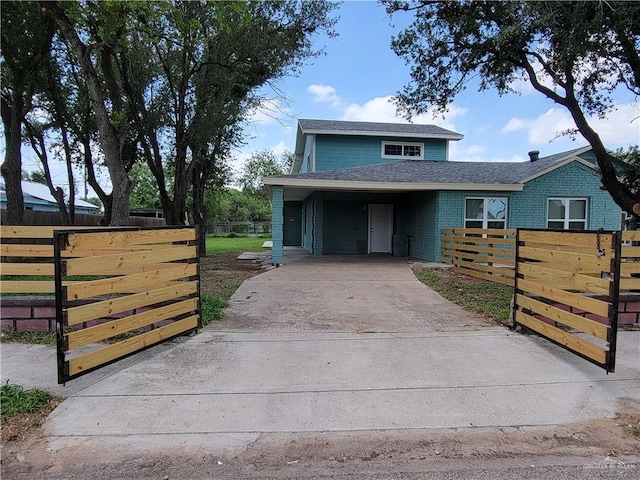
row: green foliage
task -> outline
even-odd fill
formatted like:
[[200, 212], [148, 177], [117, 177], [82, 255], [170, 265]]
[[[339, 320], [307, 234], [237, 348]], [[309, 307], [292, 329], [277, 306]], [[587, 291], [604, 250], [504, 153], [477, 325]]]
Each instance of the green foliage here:
[[201, 316], [203, 325], [207, 325], [212, 321], [221, 319], [224, 313], [224, 310], [229, 306], [228, 301], [219, 297], [218, 294], [208, 293], [201, 294]]
[[[624, 48], [627, 42], [637, 46], [638, 39], [637, 20], [640, 16], [640, 5], [635, 2], [608, 2], [606, 6], [599, 2], [584, 1], [578, 2], [460, 2], [454, 1], [432, 2], [384, 0], [389, 13], [415, 8], [415, 22], [394, 39], [392, 44], [394, 51], [412, 65], [411, 74], [413, 82], [404, 89], [399, 98], [402, 107], [420, 113], [433, 104], [444, 110], [453, 98], [463, 90], [472, 78], [479, 76], [481, 90], [495, 88], [501, 94], [513, 91], [511, 82], [523, 77], [553, 99], [568, 100], [575, 94], [584, 112], [602, 114], [614, 105], [608, 94], [621, 84], [636, 94], [640, 93], [640, 65], [636, 64], [639, 52]], [[566, 99], [554, 93], [536, 82], [546, 83], [553, 80], [558, 90], [567, 93]]]
[[636, 193], [636, 196], [640, 191], [640, 149], [638, 145], [634, 145], [629, 147], [627, 150], [621, 149], [615, 153], [616, 157], [624, 162], [623, 181], [631, 191]]
[[23, 171], [22, 174], [22, 180], [47, 185], [47, 182], [44, 173], [40, 170], [36, 170], [38, 171], [33, 171], [29, 172]]
[[209, 220], [211, 224], [218, 222], [231, 222], [254, 221], [261, 222], [270, 221], [271, 217], [271, 208], [268, 199], [242, 191], [243, 192], [230, 188], [222, 188], [208, 193], [208, 204]]
[[20, 331], [12, 329], [5, 329], [0, 332], [0, 342], [9, 343], [41, 344], [40, 345], [56, 346], [56, 333], [44, 332], [40, 332]]
[[495, 89], [500, 94], [515, 92], [515, 80], [527, 80], [535, 90], [568, 110], [577, 128], [557, 133], [574, 135], [579, 132], [591, 145], [599, 165], [603, 184], [614, 200], [623, 210], [630, 211], [640, 202], [640, 194], [629, 191], [619, 179], [606, 148], [589, 123], [588, 116], [604, 117], [615, 105], [612, 92], [628, 90], [630, 97], [640, 95], [640, 32], [637, 27], [640, 16], [640, 2], [611, 1], [607, 2], [585, 1], [566, 2], [488, 1], [447, 1], [437, 2], [382, 0], [388, 12], [410, 11], [415, 15], [413, 23], [392, 40], [392, 49], [410, 65], [411, 81], [396, 97], [400, 111], [407, 116], [424, 113], [433, 105], [437, 112], [444, 112], [454, 99], [472, 82], [478, 81], [479, 90]]
[[25, 390], [23, 387], [11, 384], [8, 381], [0, 387], [0, 423], [4, 424], [7, 417], [13, 415], [33, 413], [38, 412], [48, 407], [53, 398], [51, 394], [47, 391], [36, 389]]
[[160, 208], [159, 192], [155, 178], [146, 164], [136, 163], [133, 166], [129, 174], [132, 184], [132, 188], [130, 198], [130, 207], [134, 209]]
[[294, 158], [294, 153], [287, 151], [283, 152], [278, 158], [271, 150], [264, 150], [252, 154], [244, 165], [242, 171], [237, 180], [238, 185], [241, 187], [242, 191], [251, 195], [255, 195], [267, 198], [266, 192], [263, 187], [262, 180], [263, 176], [276, 175], [283, 175], [289, 173], [293, 164]]
[[238, 254], [248, 251], [261, 251], [263, 250], [262, 246], [268, 238], [259, 236], [248, 236], [240, 237], [230, 234], [225, 237], [206, 237], [206, 247], [207, 255], [211, 255], [227, 253]]
[[413, 272], [419, 280], [447, 299], [461, 306], [465, 309], [485, 316], [497, 322], [505, 324], [509, 322], [511, 314], [511, 304], [513, 297], [513, 288], [508, 286], [485, 281], [477, 280], [471, 277], [466, 277], [461, 275], [453, 276], [446, 270], [437, 270], [418, 270]]

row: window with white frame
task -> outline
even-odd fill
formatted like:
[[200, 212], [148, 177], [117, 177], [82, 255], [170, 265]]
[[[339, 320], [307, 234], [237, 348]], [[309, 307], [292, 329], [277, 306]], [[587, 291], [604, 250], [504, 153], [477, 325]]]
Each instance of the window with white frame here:
[[502, 229], [506, 228], [507, 210], [507, 198], [499, 197], [470, 197], [465, 199], [465, 228], [493, 228]]
[[562, 229], [583, 230], [587, 228], [587, 198], [548, 198], [547, 213], [547, 228], [552, 229]]
[[382, 158], [399, 158], [420, 160], [424, 159], [424, 143], [404, 142], [388, 142], [382, 141]]

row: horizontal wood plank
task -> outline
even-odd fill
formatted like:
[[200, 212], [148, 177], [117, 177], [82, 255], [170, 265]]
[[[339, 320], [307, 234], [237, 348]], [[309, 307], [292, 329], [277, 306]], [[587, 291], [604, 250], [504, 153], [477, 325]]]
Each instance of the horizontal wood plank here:
[[41, 239], [50, 239], [53, 243], [54, 228], [51, 226], [22, 226], [2, 225], [0, 228], [0, 237], [5, 238], [13, 238], [32, 239], [36, 238]]
[[513, 269], [506, 266], [495, 265], [491, 265], [484, 263], [480, 263], [470, 262], [454, 259], [454, 264], [458, 267], [466, 268], [471, 270], [482, 271], [480, 272], [490, 273], [511, 278], [513, 278], [515, 273]]
[[33, 281], [18, 281], [4, 280], [0, 282], [0, 293], [21, 293], [25, 294], [32, 293], [40, 293], [55, 294], [55, 283], [53, 280]]
[[89, 304], [68, 308], [66, 312], [67, 325], [70, 326], [116, 314], [147, 306], [185, 296], [196, 294], [198, 290], [198, 281], [192, 281], [190, 282], [180, 282], [172, 285], [135, 294], [118, 297]]
[[640, 230], [624, 230], [626, 231], [622, 231], [622, 240], [625, 241], [640, 241]]
[[[51, 280], [31, 280], [27, 281], [23, 280], [18, 280], [14, 281], [4, 281], [0, 282], [0, 293], [39, 294], [55, 294], [55, 281]], [[67, 287], [76, 284], [85, 282], [71, 281], [63, 281], [63, 286]]]
[[621, 278], [620, 279], [620, 290], [626, 290], [624, 291], [635, 290], [640, 290], [640, 278], [629, 278], [623, 277]]
[[167, 248], [174, 248], [174, 245], [170, 244], [155, 244], [157, 245], [127, 246], [109, 246], [101, 247], [79, 248], [72, 247], [61, 251], [60, 253], [62, 258], [96, 257], [99, 256], [119, 254], [141, 252], [156, 250]]
[[189, 241], [194, 241], [196, 238], [196, 233], [194, 228], [180, 228], [176, 229], [160, 229], [113, 232], [100, 232], [90, 233], [70, 234], [68, 238], [70, 247], [86, 248], [92, 247], [142, 245]]
[[51, 258], [54, 256], [54, 250], [52, 245], [36, 245], [14, 244], [2, 244], [0, 247], [1, 256], [22, 257]]
[[553, 301], [604, 317], [608, 317], [609, 313], [610, 303], [591, 297], [577, 293], [569, 292], [546, 285], [519, 278], [517, 282], [517, 288], [519, 290], [538, 295]]
[[478, 278], [510, 286], [514, 286], [514, 281], [513, 277], [506, 277], [497, 275], [493, 275], [486, 273], [474, 270], [467, 269], [454, 266], [454, 272], [472, 276]]
[[564, 271], [575, 271], [576, 273], [589, 272], [613, 272], [613, 265], [614, 259], [611, 257], [598, 257], [594, 252], [589, 254], [545, 249], [533, 247], [521, 246], [518, 251], [518, 253], [521, 259], [539, 260], [539, 261], [553, 264], [553, 268], [558, 268]]
[[452, 230], [454, 234], [466, 234], [485, 235], [508, 236], [516, 236], [516, 229], [487, 229], [465, 228], [456, 228]]
[[115, 344], [109, 345], [98, 350], [71, 359], [67, 361], [69, 374], [72, 376], [125, 356], [143, 348], [153, 345], [184, 332], [192, 330], [198, 327], [198, 314], [136, 336]]
[[540, 314], [552, 320], [567, 326], [581, 331], [587, 334], [601, 339], [607, 341], [608, 325], [569, 312], [520, 294], [516, 294], [516, 308], [520, 307], [528, 309], [535, 313]]
[[198, 304], [198, 298], [193, 298], [178, 302], [172, 303], [159, 308], [154, 308], [144, 312], [132, 315], [105, 323], [81, 329], [67, 334], [68, 344], [68, 349], [71, 350], [93, 343], [97, 343], [112, 337], [126, 333], [148, 326], [161, 321], [170, 319], [186, 313], [196, 312]]
[[640, 262], [621, 262], [620, 269], [621, 273], [624, 275], [636, 274], [640, 274]]
[[98, 257], [75, 258], [66, 260], [66, 269], [67, 275], [86, 275], [98, 271], [104, 275], [117, 275], [125, 271], [129, 273], [146, 270], [141, 266], [152, 264], [156, 264], [175, 261], [192, 259], [197, 256], [197, 251], [195, 246], [177, 246], [170, 248], [130, 253], [120, 253], [112, 255], [106, 255]]
[[[518, 240], [525, 243], [530, 242], [542, 244], [560, 245], [586, 248], [592, 247], [596, 251], [597, 240], [598, 234], [587, 232], [583, 233], [574, 231], [561, 232], [535, 231], [520, 230]], [[613, 234], [600, 234], [600, 245], [604, 248], [613, 248]]]
[[524, 276], [525, 279], [532, 279], [541, 283], [554, 286], [558, 288], [608, 295], [610, 291], [611, 282], [606, 279], [597, 278], [584, 275], [578, 273], [564, 272], [559, 270], [526, 263], [520, 263], [518, 267], [518, 273]]
[[0, 273], [3, 275], [28, 275], [33, 276], [37, 275], [50, 276], [54, 275], [54, 263], [2, 263], [0, 266]]
[[623, 246], [622, 248], [621, 257], [624, 258], [640, 258], [640, 246]]
[[515, 312], [516, 322], [527, 327], [534, 331], [563, 345], [570, 349], [583, 355], [601, 364], [605, 363], [608, 350], [578, 336], [574, 335], [528, 315], [519, 310]]
[[175, 267], [159, 269], [143, 273], [103, 279], [87, 282], [80, 282], [67, 288], [67, 300], [76, 300], [96, 296], [113, 294], [127, 292], [131, 292], [135, 289], [147, 289], [158, 286], [160, 283], [183, 278], [192, 277], [197, 274], [197, 264], [177, 264]]

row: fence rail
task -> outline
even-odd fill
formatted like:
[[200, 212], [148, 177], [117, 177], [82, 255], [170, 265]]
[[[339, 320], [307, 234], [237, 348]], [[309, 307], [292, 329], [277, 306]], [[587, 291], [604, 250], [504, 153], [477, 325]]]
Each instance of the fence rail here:
[[443, 262], [454, 264], [454, 271], [487, 280], [509, 285], [513, 285], [513, 271], [515, 263], [515, 230], [509, 229], [462, 229], [443, 229], [441, 240]]
[[[197, 248], [198, 233], [194, 227], [164, 229], [57, 232], [54, 241], [55, 255], [56, 328], [58, 339], [58, 382], [62, 383], [169, 338], [201, 327], [199, 289], [199, 258]], [[71, 282], [70, 279], [85, 276], [82, 280]]]
[[[601, 235], [599, 251], [593, 233], [574, 231], [556, 232], [551, 236], [548, 231], [529, 231], [527, 244], [520, 247], [520, 255], [535, 261], [541, 265], [530, 265], [524, 268], [536, 271], [539, 276], [556, 276], [556, 271], [560, 270], [566, 273], [592, 277], [589, 282], [594, 293], [605, 293], [604, 283], [593, 280], [615, 255], [615, 250], [610, 244], [611, 234]], [[442, 262], [452, 264], [454, 271], [503, 284], [514, 286], [515, 245], [515, 230], [503, 229], [460, 229], [441, 229], [441, 242]], [[640, 231], [622, 231], [620, 294], [640, 291]], [[555, 263], [555, 273], [545, 272], [543, 262]]]
[[[43, 211], [25, 210], [23, 213], [23, 223], [27, 226], [62, 226], [62, 221], [59, 212], [53, 211]], [[131, 215], [129, 218], [130, 226], [145, 227], [157, 227], [166, 226], [166, 222], [164, 218], [155, 218]], [[74, 217], [74, 225], [66, 228], [74, 228], [80, 226], [90, 226], [97, 227], [102, 219], [104, 215], [84, 214], [76, 213]], [[4, 225], [6, 220], [7, 210], [3, 208], [0, 212], [0, 223]]]
[[619, 244], [619, 232], [576, 232], [538, 231], [519, 229], [517, 233], [517, 242], [515, 276], [515, 290], [513, 311], [514, 325], [522, 325], [611, 372], [615, 366], [615, 346], [617, 326], [617, 312], [619, 297], [617, 248]]

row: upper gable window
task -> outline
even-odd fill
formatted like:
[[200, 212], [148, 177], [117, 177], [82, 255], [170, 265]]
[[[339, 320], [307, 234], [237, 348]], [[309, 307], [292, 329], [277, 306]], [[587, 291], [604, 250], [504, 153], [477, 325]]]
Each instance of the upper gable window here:
[[424, 159], [424, 143], [402, 142], [388, 142], [382, 141], [382, 158], [407, 159], [411, 159], [420, 160]]

